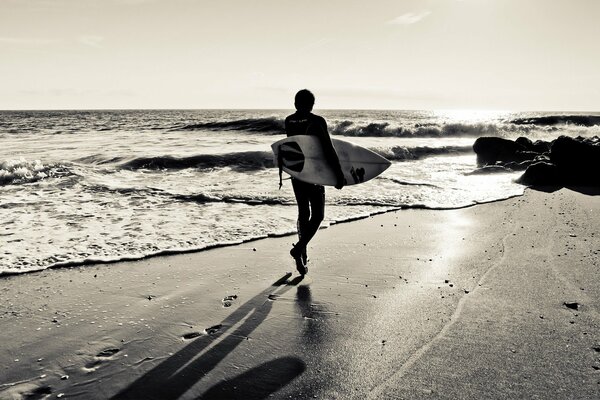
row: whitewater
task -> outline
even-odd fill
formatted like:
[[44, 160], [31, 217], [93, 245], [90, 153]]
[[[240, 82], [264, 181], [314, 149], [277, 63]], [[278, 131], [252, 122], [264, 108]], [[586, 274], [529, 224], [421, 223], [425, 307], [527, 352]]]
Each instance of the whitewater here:
[[[29, 272], [59, 266], [142, 258], [152, 255], [196, 250], [270, 236], [292, 233], [296, 230], [296, 208], [289, 180], [278, 191], [278, 172], [274, 166], [269, 144], [284, 137], [283, 120], [291, 111], [281, 110], [106, 110], [102, 111], [0, 111], [0, 274]], [[520, 173], [482, 174], [477, 168], [471, 144], [479, 136], [496, 136], [514, 139], [520, 136], [550, 140], [562, 135], [591, 136], [600, 134], [600, 114], [552, 113], [328, 110], [317, 113], [327, 118], [330, 134], [371, 149], [392, 161], [392, 166], [382, 175], [367, 183], [338, 190], [327, 188], [326, 225], [387, 211], [406, 208], [457, 208], [522, 195], [524, 188], [513, 181]]]

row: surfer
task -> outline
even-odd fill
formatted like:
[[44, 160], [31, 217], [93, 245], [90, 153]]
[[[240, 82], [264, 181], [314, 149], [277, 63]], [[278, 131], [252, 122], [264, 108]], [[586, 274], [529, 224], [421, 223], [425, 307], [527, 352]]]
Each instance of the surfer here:
[[[324, 186], [307, 183], [291, 177], [293, 188], [298, 207], [298, 214], [297, 227], [299, 240], [290, 251], [290, 255], [294, 258], [298, 272], [303, 276], [308, 272], [306, 247], [317, 231], [324, 217], [325, 199], [325, 191]], [[341, 190], [345, 183], [344, 177], [338, 157], [328, 132], [325, 119], [312, 113], [315, 100], [313, 93], [306, 89], [302, 89], [295, 96], [295, 107], [297, 111], [285, 118], [285, 129], [288, 137], [296, 135], [310, 135], [317, 136], [320, 140], [324, 153], [336, 174], [337, 178], [336, 188]]]

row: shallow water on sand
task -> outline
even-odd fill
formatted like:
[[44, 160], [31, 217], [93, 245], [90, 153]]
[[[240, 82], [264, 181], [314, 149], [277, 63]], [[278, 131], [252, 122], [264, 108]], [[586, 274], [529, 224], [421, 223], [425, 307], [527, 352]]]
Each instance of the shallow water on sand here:
[[[0, 111], [0, 217], [3, 223], [0, 227], [0, 273], [19, 273], [83, 261], [138, 258], [167, 251], [185, 251], [295, 231], [296, 210], [290, 183], [285, 180], [283, 189], [278, 191], [278, 174], [273, 165], [269, 144], [285, 136], [282, 127], [286, 111], [192, 110], [140, 111]], [[472, 144], [477, 136], [490, 135], [514, 138], [523, 135], [533, 138], [554, 138], [561, 134], [592, 136], [599, 133], [598, 117], [592, 115], [558, 116], [546, 113], [512, 113], [462, 114], [425, 111], [324, 111], [331, 133], [376, 151], [392, 161], [392, 165], [383, 175], [363, 185], [327, 190], [326, 224], [403, 207], [453, 208], [520, 195], [524, 188], [512, 182], [519, 173], [471, 174], [476, 168]]]

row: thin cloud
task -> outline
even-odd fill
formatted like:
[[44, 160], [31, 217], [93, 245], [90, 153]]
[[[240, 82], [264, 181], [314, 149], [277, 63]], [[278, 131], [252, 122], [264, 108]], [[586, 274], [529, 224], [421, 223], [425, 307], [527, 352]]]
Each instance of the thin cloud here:
[[98, 48], [102, 48], [101, 44], [104, 40], [104, 37], [96, 35], [83, 35], [78, 38], [78, 41], [82, 44], [91, 47]]
[[431, 11], [426, 10], [418, 13], [409, 12], [404, 14], [397, 17], [392, 20], [388, 21], [388, 24], [397, 25], [409, 25], [414, 24], [419, 22], [431, 14]]

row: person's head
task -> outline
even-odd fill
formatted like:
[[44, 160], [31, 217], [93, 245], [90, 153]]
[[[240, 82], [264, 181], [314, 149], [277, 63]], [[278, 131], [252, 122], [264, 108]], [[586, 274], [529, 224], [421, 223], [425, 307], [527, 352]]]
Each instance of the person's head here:
[[306, 89], [301, 89], [303, 90], [298, 91], [295, 97], [295, 107], [297, 111], [304, 112], [308, 112], [312, 111], [314, 105], [315, 99], [313, 93]]

